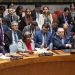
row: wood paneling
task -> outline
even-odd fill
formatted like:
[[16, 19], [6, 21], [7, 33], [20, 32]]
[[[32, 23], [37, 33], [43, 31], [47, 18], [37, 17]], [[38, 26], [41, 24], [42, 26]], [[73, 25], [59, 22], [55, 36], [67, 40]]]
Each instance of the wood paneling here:
[[24, 57], [24, 59], [18, 60], [12, 60], [14, 61], [6, 60], [0, 60], [0, 75], [75, 75], [75, 55], [66, 54], [68, 55], [65, 54], [63, 55], [64, 54], [59, 54], [52, 56], [48, 56], [38, 57], [38, 55], [32, 55], [29, 57]]

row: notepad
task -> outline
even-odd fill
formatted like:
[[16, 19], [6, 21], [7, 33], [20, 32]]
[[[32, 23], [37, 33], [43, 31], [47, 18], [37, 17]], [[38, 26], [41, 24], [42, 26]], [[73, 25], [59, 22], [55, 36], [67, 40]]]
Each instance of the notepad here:
[[0, 59], [9, 59], [11, 58], [4, 55], [2, 55], [1, 54]]
[[41, 54], [42, 53], [50, 53], [44, 48], [40, 49], [42, 48], [35, 48], [37, 52], [37, 53]]

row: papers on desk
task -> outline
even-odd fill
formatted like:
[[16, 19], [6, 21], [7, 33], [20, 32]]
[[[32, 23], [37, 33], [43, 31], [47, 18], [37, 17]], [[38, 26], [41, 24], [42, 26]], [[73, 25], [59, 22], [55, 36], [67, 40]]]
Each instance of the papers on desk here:
[[45, 53], [50, 53], [44, 48], [40, 49], [42, 48], [35, 48], [35, 50], [36, 50], [38, 54]]
[[0, 59], [10, 59], [10, 57], [8, 57], [2, 54], [1, 56], [0, 54]]

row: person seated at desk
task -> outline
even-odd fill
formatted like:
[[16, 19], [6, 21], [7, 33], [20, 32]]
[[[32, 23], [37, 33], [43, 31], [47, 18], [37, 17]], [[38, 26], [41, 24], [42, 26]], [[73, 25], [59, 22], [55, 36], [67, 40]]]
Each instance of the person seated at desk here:
[[30, 31], [29, 32], [33, 34], [31, 35], [35, 34], [35, 32], [40, 30], [40, 27], [39, 29], [38, 25], [36, 21], [32, 21], [31, 25], [28, 25], [24, 27], [22, 34], [24, 34], [26, 31]]
[[4, 53], [6, 53], [5, 48], [5, 40], [7, 39], [4, 38], [5, 34], [5, 32], [9, 31], [9, 30], [8, 26], [4, 24], [3, 20], [4, 19], [0, 17], [0, 53], [6, 54]]
[[5, 39], [4, 38], [5, 30], [7, 30], [7, 26], [5, 25], [3, 25], [2, 18], [0, 16], [0, 53], [6, 54], [5, 53], [5, 46], [4, 48], [5, 44]]
[[22, 39], [22, 34], [20, 30], [18, 30], [18, 23], [16, 21], [12, 21], [14, 22], [11, 22], [11, 29], [5, 33], [5, 39], [8, 39], [6, 40], [5, 41], [5, 47], [8, 53], [9, 52], [16, 52], [17, 46], [17, 42], [18, 44], [19, 39]]
[[34, 39], [36, 49], [37, 48], [47, 48], [49, 45], [51, 41], [51, 32], [49, 31], [50, 27], [48, 23], [44, 23], [46, 24], [43, 24], [42, 29], [40, 31], [36, 31], [33, 39]]
[[19, 40], [18, 45], [18, 52], [26, 52], [24, 51], [32, 52], [35, 48], [34, 41], [32, 39], [32, 34], [28, 31], [26, 31], [23, 36], [22, 40]]
[[72, 48], [72, 46], [70, 40], [71, 37], [70, 36], [66, 36], [64, 30], [64, 28], [58, 28], [56, 34], [55, 32], [55, 36], [54, 34], [52, 38], [53, 44], [53, 49], [59, 49], [57, 50], [61, 49], [65, 49]]

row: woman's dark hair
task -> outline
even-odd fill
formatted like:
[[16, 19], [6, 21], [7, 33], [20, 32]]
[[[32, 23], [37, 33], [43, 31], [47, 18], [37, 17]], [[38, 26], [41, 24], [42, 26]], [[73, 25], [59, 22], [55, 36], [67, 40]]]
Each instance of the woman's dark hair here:
[[68, 9], [69, 12], [71, 10], [67, 7], [65, 7], [64, 10], [65, 13]]
[[16, 14], [19, 15], [19, 11], [24, 8], [22, 6], [18, 6], [16, 9]]
[[50, 28], [49, 22], [47, 22], [43, 24], [42, 27], [43, 29], [43, 27], [48, 28]]
[[25, 12], [26, 14], [27, 10], [31, 10], [30, 11], [32, 10], [28, 8], [24, 10], [26, 11]]
[[49, 7], [48, 6], [44, 6], [43, 9], [43, 11], [45, 7], [46, 8], [49, 10]]
[[35, 3], [35, 8], [40, 7], [41, 7], [41, 3]]
[[[47, 8], [49, 11], [49, 7], [48, 6], [44, 6], [43, 9], [44, 10], [44, 8]], [[49, 15], [51, 13], [48, 11], [46, 14]], [[44, 12], [42, 13], [44, 14], [46, 13]]]
[[35, 21], [32, 21], [31, 25], [39, 26], [37, 25], [39, 24]]
[[73, 4], [74, 6], [74, 11], [75, 9], [75, 3], [71, 3], [70, 6], [70, 10], [72, 6]]
[[1, 5], [3, 6], [0, 6], [0, 12], [1, 10], [5, 11], [5, 6]]
[[7, 5], [8, 10], [9, 9], [9, 7], [10, 9], [12, 4], [15, 5], [12, 3], [10, 3]]

